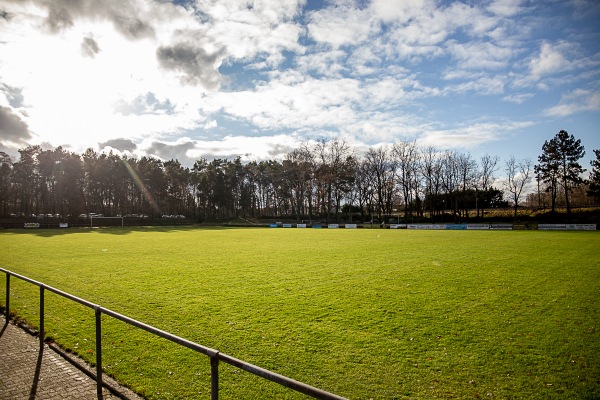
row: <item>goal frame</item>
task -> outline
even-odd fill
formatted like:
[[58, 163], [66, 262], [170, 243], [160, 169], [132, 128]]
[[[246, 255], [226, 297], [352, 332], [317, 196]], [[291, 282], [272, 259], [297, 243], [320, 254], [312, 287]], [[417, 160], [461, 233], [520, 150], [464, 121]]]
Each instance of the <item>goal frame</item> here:
[[91, 217], [90, 215], [90, 228], [93, 228], [93, 220], [96, 219], [121, 219], [121, 227], [124, 227], [124, 217], [120, 216], [121, 217], [106, 217], [102, 216], [102, 217], [92, 215]]

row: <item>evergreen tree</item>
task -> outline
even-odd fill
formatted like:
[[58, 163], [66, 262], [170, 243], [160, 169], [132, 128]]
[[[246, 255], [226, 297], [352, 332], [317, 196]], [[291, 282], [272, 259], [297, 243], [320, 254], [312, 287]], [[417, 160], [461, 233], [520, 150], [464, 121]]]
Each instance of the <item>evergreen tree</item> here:
[[539, 179], [548, 184], [553, 197], [553, 208], [558, 186], [556, 185], [560, 184], [564, 190], [567, 215], [570, 215], [570, 193], [573, 186], [583, 182], [581, 175], [585, 170], [581, 166], [578, 161], [585, 155], [584, 147], [579, 139], [576, 139], [565, 130], [562, 130], [554, 136], [551, 140], [545, 142], [542, 148], [543, 152], [538, 159], [539, 163], [535, 170]]
[[594, 198], [600, 202], [600, 150], [593, 150], [596, 155], [596, 159], [591, 161], [590, 163], [593, 167], [589, 178], [589, 182], [588, 195]]
[[557, 156], [556, 142], [552, 140], [550, 141], [546, 141], [542, 147], [542, 153], [538, 158], [539, 164], [534, 166], [534, 171], [539, 182], [543, 182], [546, 184], [545, 191], [550, 193], [551, 205], [551, 211], [555, 212], [557, 193], [558, 193], [560, 161]]

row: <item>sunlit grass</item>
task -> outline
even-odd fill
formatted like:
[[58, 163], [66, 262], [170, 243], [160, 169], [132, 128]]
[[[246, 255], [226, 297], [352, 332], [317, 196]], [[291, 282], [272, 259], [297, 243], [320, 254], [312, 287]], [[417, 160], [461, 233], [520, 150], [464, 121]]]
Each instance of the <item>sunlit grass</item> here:
[[[354, 399], [435, 398], [597, 398], [600, 394], [600, 335], [598, 331], [600, 287], [600, 235], [596, 232], [503, 232], [321, 229], [116, 229], [69, 231], [1, 232], [2, 266], [183, 337], [314, 386]], [[148, 398], [209, 398], [209, 359], [104, 316], [103, 354], [105, 370]], [[94, 312], [48, 293], [46, 301], [46, 330], [58, 343], [94, 362]], [[279, 386], [222, 364], [221, 398], [304, 398]], [[12, 279], [11, 309], [35, 325], [37, 321], [37, 288]]]

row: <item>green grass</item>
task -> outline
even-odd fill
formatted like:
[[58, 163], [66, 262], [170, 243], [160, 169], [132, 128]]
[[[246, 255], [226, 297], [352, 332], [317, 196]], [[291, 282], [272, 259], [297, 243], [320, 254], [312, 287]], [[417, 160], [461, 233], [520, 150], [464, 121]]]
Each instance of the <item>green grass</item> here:
[[[600, 234], [596, 232], [359, 230], [271, 229], [121, 228], [73, 231], [0, 232], [2, 266], [183, 337], [292, 378], [352, 399], [456, 398], [591, 399], [600, 397]], [[182, 348], [105, 316], [103, 320], [103, 355], [105, 371], [149, 398], [210, 398], [209, 358]], [[94, 312], [48, 293], [46, 297], [46, 332], [60, 344], [94, 362]], [[305, 398], [298, 394], [222, 363], [220, 367], [221, 398]], [[34, 325], [38, 323], [38, 288], [12, 278], [11, 309]], [[2, 283], [0, 304], [4, 304], [4, 287]]]

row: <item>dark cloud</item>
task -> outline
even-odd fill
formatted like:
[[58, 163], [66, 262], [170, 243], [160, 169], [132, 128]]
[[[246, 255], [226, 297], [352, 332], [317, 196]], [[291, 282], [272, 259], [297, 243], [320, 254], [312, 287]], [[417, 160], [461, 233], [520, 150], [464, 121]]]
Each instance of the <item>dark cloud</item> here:
[[101, 1], [93, 0], [30, 0], [33, 2], [48, 9], [48, 15], [46, 20], [46, 24], [50, 31], [56, 33], [74, 26], [74, 21], [78, 18], [83, 18], [94, 19], [99, 18], [106, 19], [112, 22], [116, 29], [126, 37], [130, 39], [137, 39], [154, 36], [155, 32], [154, 28], [150, 22], [145, 20], [139, 16], [139, 10], [134, 1], [130, 0], [105, 0]]
[[168, 144], [160, 142], [153, 142], [152, 145], [145, 151], [149, 154], [155, 155], [159, 157], [164, 160], [169, 160], [174, 159], [178, 160], [181, 164], [185, 166], [189, 166], [193, 165], [196, 160], [191, 158], [186, 155], [187, 151], [195, 148], [194, 142], [187, 142], [176, 144]]
[[155, 33], [154, 28], [148, 23], [138, 18], [134, 18], [126, 16], [116, 15], [111, 18], [117, 29], [125, 36], [131, 39], [136, 39], [148, 37], [153, 37]]
[[138, 147], [135, 143], [129, 139], [121, 138], [117, 139], [113, 139], [99, 144], [100, 148], [103, 148], [108, 146], [121, 151], [127, 151], [132, 152]]
[[69, 28], [73, 26], [73, 20], [69, 11], [62, 5], [60, 1], [55, 2], [50, 2], [48, 6], [48, 15], [46, 23], [51, 32], [56, 33]]
[[6, 84], [2, 83], [0, 87], [0, 91], [4, 92], [8, 100], [10, 105], [14, 108], [19, 108], [24, 106], [24, 97], [22, 93], [22, 88], [13, 87]]
[[100, 49], [97, 43], [93, 38], [89, 37], [85, 37], [82, 42], [81, 47], [82, 54], [85, 56], [93, 58], [94, 56], [100, 52]]
[[207, 89], [217, 89], [222, 81], [219, 73], [215, 67], [218, 57], [218, 53], [208, 54], [203, 48], [182, 43], [177, 45], [159, 47], [157, 51], [157, 57], [160, 64], [164, 69], [175, 71], [179, 73], [183, 84], [200, 85]]
[[130, 103], [122, 101], [115, 106], [115, 111], [125, 115], [163, 114], [172, 114], [174, 111], [174, 107], [170, 100], [162, 101], [162, 102], [157, 99], [154, 93], [149, 92], [144, 95], [138, 96]]
[[224, 148], [216, 147], [212, 147], [206, 149], [202, 152], [198, 154], [198, 159], [202, 158], [208, 160], [209, 162], [215, 159], [219, 159], [234, 160], [239, 157], [246, 158], [251, 158], [252, 154], [250, 153], [244, 153], [242, 154], [234, 152], [226, 153]]
[[27, 124], [8, 107], [0, 106], [0, 142], [7, 143], [5, 142], [20, 143], [24, 144], [32, 137]]
[[[180, 6], [170, 3], [151, 2], [152, 8], [141, 7], [138, 0], [51, 0], [28, 0], [48, 10], [46, 25], [51, 32], [57, 33], [72, 27], [78, 19], [85, 19], [92, 20], [101, 19], [111, 21], [115, 27], [121, 34], [130, 39], [139, 39], [155, 36], [155, 30], [152, 21], [165, 20], [171, 12], [175, 13]], [[199, 85], [210, 90], [219, 88], [221, 81], [221, 77], [218, 71], [219, 52], [209, 53], [198, 43], [195, 32], [178, 32], [191, 37], [190, 42], [182, 42], [159, 47], [156, 52], [161, 67], [177, 73], [184, 85]], [[92, 37], [85, 37], [81, 45], [81, 50], [85, 56], [93, 57], [101, 50], [98, 44]]]
[[272, 145], [268, 151], [268, 154], [272, 156], [277, 158], [287, 154], [291, 152], [296, 149], [295, 147], [286, 145], [278, 144], [274, 144], [276, 145]]

